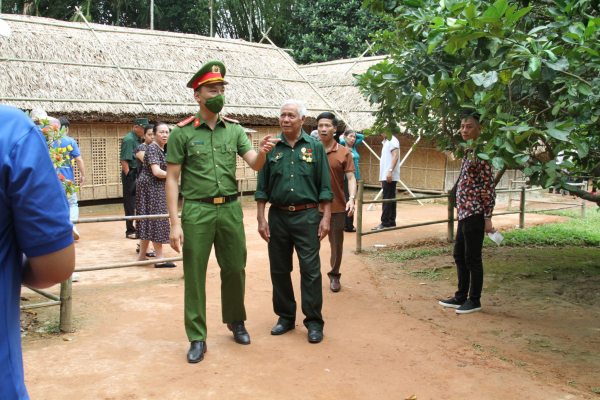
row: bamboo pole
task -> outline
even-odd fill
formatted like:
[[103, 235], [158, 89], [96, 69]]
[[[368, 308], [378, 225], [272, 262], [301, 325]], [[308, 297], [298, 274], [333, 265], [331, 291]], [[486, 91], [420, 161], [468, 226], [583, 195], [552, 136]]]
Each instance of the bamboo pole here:
[[151, 3], [150, 8], [150, 29], [153, 30], [154, 30], [154, 0], [150, 0]]
[[343, 74], [339, 76], [337, 80], [333, 83], [329, 89], [325, 94], [325, 96], [328, 96], [329, 94], [341, 79], [352, 70], [357, 63], [362, 60], [362, 59], [368, 51], [372, 48], [372, 44], [371, 44], [367, 41], [366, 40], [367, 46], [367, 48], [356, 60]]
[[359, 178], [358, 182], [358, 186], [356, 198], [357, 202], [356, 207], [356, 218], [357, 222], [356, 229], [356, 250], [355, 248], [356, 253], [362, 253], [362, 222], [363, 206], [364, 184], [364, 180]]
[[362, 235], [368, 235], [377, 233], [410, 228], [416, 227], [425, 226], [436, 224], [445, 223], [449, 222], [449, 219], [444, 219], [442, 220], [430, 221], [422, 223], [418, 223], [414, 224], [399, 226], [385, 228], [373, 231], [364, 232]]
[[33, 304], [28, 305], [20, 306], [20, 311], [38, 308], [50, 307], [51, 306], [60, 305], [62, 301], [48, 301], [50, 302], [46, 302]]
[[448, 219], [447, 236], [448, 242], [454, 242], [454, 204], [451, 203], [450, 199], [450, 195], [452, 191], [453, 190], [449, 190], [448, 193], [448, 202], [447, 206], [448, 210]]
[[61, 332], [68, 333], [72, 332], [72, 277], [69, 277], [65, 282], [61, 283], [60, 292], [60, 318], [59, 327]]
[[151, 265], [159, 263], [167, 262], [182, 261], [182, 257], [175, 257], [171, 258], [168, 258], [143, 261], [130, 262], [126, 263], [114, 264], [109, 264], [101, 265], [86, 267], [75, 268], [74, 272], [81, 272], [102, 270], [111, 269], [122, 268]]
[[[316, 65], [321, 66], [325, 66], [343, 64], [351, 63], [354, 61], [351, 59], [346, 59], [342, 60], [337, 60], [333, 61], [314, 64], [303, 65], [297, 66], [301, 69], [314, 67], [312, 66]], [[387, 55], [383, 55], [381, 56], [372, 56], [368, 59], [371, 61], [378, 60], [383, 60], [389, 58], [389, 56]]]
[[28, 288], [28, 289], [41, 295], [49, 299], [57, 301], [60, 301], [60, 297], [53, 294], [40, 289], [33, 288], [25, 286]]
[[410, 198], [411, 197], [403, 198], [392, 199], [372, 200], [366, 200], [362, 203], [366, 204], [381, 203], [402, 202], [431, 199], [446, 198], [449, 196], [447, 194], [443, 194], [441, 195], [419, 196], [420, 197]]
[[523, 186], [521, 190], [520, 207], [520, 223], [519, 225], [521, 229], [525, 229], [525, 214], [526, 194], [526, 187]]

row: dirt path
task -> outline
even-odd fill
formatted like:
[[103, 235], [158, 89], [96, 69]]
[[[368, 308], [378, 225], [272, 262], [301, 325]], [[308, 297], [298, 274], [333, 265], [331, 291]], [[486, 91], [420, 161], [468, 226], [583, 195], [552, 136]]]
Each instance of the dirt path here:
[[[272, 311], [270, 282], [266, 245], [256, 231], [254, 208], [245, 208], [245, 221], [249, 257], [247, 267], [247, 325], [252, 341], [251, 346], [239, 346], [221, 321], [219, 270], [214, 255], [210, 258], [207, 286], [209, 335], [207, 356], [201, 364], [187, 364], [185, 356], [189, 345], [183, 327], [183, 284], [181, 267], [168, 270], [141, 267], [82, 273], [82, 280], [74, 284], [74, 322], [78, 330], [72, 334], [25, 340], [23, 345], [27, 387], [32, 399], [173, 399], [224, 398], [234, 395], [252, 399], [405, 399], [412, 395], [419, 399], [532, 399], [551, 400], [580, 398], [578, 392], [557, 382], [537, 380], [522, 370], [481, 353], [467, 340], [449, 334], [435, 325], [405, 314], [399, 307], [383, 297], [371, 275], [378, 261], [353, 254], [354, 234], [346, 236], [341, 293], [331, 293], [324, 278], [324, 298], [325, 340], [319, 345], [308, 344], [300, 310], [296, 330], [281, 337], [273, 337], [269, 333], [277, 318]], [[79, 225], [82, 238], [77, 245], [78, 266], [135, 260], [135, 241], [123, 239], [124, 223]], [[364, 245], [405, 242], [420, 238], [445, 235], [445, 225], [437, 225], [364, 237]], [[400, 205], [397, 213], [404, 223], [443, 218], [445, 206], [431, 204], [423, 206]], [[381, 211], [364, 212], [366, 228], [377, 225]], [[509, 227], [518, 222], [516, 216], [497, 218], [495, 225]], [[557, 217], [528, 216], [528, 223], [552, 220]], [[329, 258], [329, 245], [325, 242], [320, 255], [323, 262]], [[297, 298], [299, 294], [299, 273], [293, 274]], [[460, 316], [466, 323], [476, 321], [478, 315]]]

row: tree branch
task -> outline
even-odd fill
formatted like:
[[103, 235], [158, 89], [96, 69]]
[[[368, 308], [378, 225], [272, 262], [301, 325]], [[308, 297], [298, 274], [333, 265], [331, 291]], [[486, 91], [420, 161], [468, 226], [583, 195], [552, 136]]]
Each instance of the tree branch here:
[[447, 130], [447, 120], [445, 117], [442, 121], [441, 129], [442, 131], [458, 149], [464, 147], [460, 145], [461, 144], [457, 142], [453, 136], [453, 134]]
[[585, 200], [591, 201], [594, 202], [600, 207], [600, 195], [594, 195], [582, 189], [578, 189], [574, 191], [569, 191], [574, 195]]
[[584, 79], [579, 76], [576, 75], [568, 72], [566, 71], [557, 71], [562, 73], [577, 79], [591, 87], [592, 85], [592, 84], [588, 82]]
[[496, 186], [500, 181], [503, 176], [508, 169], [508, 165], [505, 164], [503, 168], [500, 170], [499, 170], [494, 179], [494, 182]]

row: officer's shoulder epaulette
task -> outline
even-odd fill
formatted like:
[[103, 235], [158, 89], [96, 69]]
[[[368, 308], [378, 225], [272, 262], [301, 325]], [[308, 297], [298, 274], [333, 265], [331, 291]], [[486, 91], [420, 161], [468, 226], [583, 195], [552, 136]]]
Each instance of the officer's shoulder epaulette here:
[[222, 115], [222, 119], [226, 121], [235, 123], [239, 124], [241, 123], [237, 120], [229, 117], [223, 116]]
[[195, 119], [195, 116], [192, 116], [178, 123], [177, 126], [182, 127], [183, 127], [191, 122]]

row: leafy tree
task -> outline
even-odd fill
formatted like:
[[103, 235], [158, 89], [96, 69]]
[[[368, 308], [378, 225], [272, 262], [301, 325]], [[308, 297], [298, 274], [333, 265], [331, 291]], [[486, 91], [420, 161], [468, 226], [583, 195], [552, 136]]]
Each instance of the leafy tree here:
[[[366, 0], [365, 5], [394, 24], [394, 28], [377, 33], [377, 48], [390, 54], [390, 58], [357, 77], [359, 86], [371, 103], [379, 105], [374, 131], [399, 131], [394, 121], [401, 121], [409, 132], [419, 133], [437, 142], [440, 148], [457, 152], [461, 157], [464, 144], [458, 134], [459, 114], [465, 109], [474, 109], [484, 116], [484, 133], [474, 145], [476, 156], [492, 163], [502, 173], [508, 168], [522, 168], [532, 184], [563, 187], [584, 198], [600, 203], [600, 196], [594, 196], [567, 183], [568, 178], [600, 178], [600, 24], [598, 0], [556, 0], [552, 1], [498, 0], [494, 2], [470, 0]], [[556, 162], [556, 156], [564, 153], [564, 161]]]
[[290, 22], [285, 28], [288, 39], [287, 46], [293, 49], [292, 54], [296, 62], [302, 64], [320, 62], [360, 56], [367, 48], [366, 42], [375, 31], [389, 27], [389, 23], [385, 22], [382, 17], [374, 15], [361, 7], [362, 0], [322, 0], [318, 1], [298, 0]]

